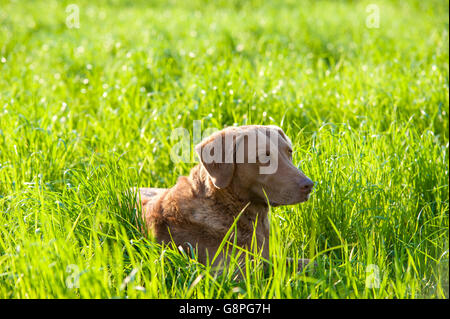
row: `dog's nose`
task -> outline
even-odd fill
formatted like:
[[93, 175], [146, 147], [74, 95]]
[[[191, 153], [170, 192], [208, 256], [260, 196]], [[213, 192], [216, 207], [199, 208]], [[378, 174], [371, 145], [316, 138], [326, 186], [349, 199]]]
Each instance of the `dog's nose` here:
[[302, 192], [307, 193], [307, 194], [311, 192], [314, 186], [314, 183], [309, 178], [305, 178], [300, 184], [300, 188]]

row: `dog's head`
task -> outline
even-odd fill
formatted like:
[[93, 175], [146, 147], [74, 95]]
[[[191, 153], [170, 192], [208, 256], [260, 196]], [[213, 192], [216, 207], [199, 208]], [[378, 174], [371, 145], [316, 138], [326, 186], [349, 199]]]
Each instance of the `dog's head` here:
[[300, 171], [292, 162], [292, 143], [280, 127], [272, 126], [248, 125], [250, 126], [232, 127], [216, 132], [197, 145], [195, 149], [213, 184], [218, 188], [225, 188], [230, 186], [242, 196], [256, 202], [267, 202], [266, 196], [272, 206], [296, 204], [307, 200], [313, 187], [313, 182]]

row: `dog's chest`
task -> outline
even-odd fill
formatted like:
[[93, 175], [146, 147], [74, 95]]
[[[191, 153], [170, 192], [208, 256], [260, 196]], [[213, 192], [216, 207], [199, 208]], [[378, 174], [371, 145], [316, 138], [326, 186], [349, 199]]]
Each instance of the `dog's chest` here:
[[202, 207], [198, 207], [191, 211], [189, 218], [192, 223], [198, 226], [205, 231], [219, 235], [225, 235], [228, 230], [232, 225], [234, 220], [232, 215], [226, 213], [223, 209], [217, 210], [217, 207], [212, 208], [208, 206], [204, 206]]
[[269, 235], [269, 228], [270, 228], [267, 211], [263, 209], [256, 209], [249, 205], [236, 222], [236, 219], [239, 214], [240, 210], [233, 211], [227, 210], [227, 207], [217, 207], [217, 205], [211, 208], [206, 205], [191, 211], [190, 221], [198, 226], [199, 230], [212, 234], [221, 241], [231, 227], [236, 227], [238, 238], [237, 238], [240, 245], [250, 245], [254, 234], [255, 234], [258, 246], [262, 246], [264, 242], [268, 243]]

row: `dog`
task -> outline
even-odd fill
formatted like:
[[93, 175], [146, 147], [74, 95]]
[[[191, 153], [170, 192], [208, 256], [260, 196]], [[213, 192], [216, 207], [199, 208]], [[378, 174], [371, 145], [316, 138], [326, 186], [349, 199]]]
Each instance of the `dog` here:
[[[172, 242], [186, 251], [191, 251], [194, 246], [199, 262], [205, 263], [212, 260], [225, 236], [239, 215], [236, 225], [236, 244], [250, 250], [253, 234], [255, 232], [257, 249], [262, 251], [260, 256], [269, 261], [269, 206], [291, 205], [307, 201], [314, 185], [312, 181], [292, 163], [292, 144], [281, 128], [274, 126], [250, 125], [237, 127], [229, 127], [214, 133], [195, 146], [195, 150], [200, 160], [199, 164], [192, 168], [188, 176], [179, 177], [176, 184], [170, 188], [140, 188], [138, 193], [142, 207], [142, 216], [150, 236], [161, 242], [168, 243]], [[215, 265], [224, 258], [225, 249], [215, 259]], [[309, 260], [300, 260], [298, 264], [300, 269], [307, 264]]]

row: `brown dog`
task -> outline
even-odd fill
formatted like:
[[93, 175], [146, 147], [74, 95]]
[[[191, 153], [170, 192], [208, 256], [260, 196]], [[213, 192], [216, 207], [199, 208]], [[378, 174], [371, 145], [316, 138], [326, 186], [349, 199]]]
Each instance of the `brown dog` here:
[[[175, 185], [170, 189], [152, 188], [139, 188], [141, 200], [143, 216], [149, 231], [156, 240], [167, 243], [173, 241], [187, 251], [192, 247], [196, 248], [199, 262], [211, 261], [224, 237], [238, 215], [242, 213], [236, 224], [237, 232], [237, 245], [250, 249], [254, 229], [258, 248], [262, 250], [262, 257], [269, 259], [269, 233], [268, 202], [273, 206], [296, 204], [307, 200], [314, 183], [292, 164], [292, 143], [278, 126], [252, 126], [231, 127], [215, 133], [195, 147], [201, 162], [193, 168], [188, 177], [180, 177]], [[223, 257], [222, 253], [215, 264]], [[298, 266], [305, 264], [304, 259]]]

